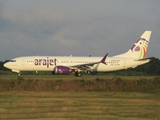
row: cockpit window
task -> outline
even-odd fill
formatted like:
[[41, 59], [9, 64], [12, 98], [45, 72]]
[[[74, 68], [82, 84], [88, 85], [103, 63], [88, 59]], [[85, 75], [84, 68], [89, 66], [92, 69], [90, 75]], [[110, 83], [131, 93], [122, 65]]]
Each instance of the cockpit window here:
[[16, 62], [16, 60], [7, 60], [7, 62]]
[[16, 62], [16, 60], [12, 60], [12, 62]]

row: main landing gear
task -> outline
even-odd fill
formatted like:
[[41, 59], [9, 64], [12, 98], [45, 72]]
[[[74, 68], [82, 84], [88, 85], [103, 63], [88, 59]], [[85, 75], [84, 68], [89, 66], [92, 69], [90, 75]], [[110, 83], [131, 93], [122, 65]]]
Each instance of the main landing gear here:
[[80, 72], [76, 71], [75, 74], [76, 77], [81, 77], [82, 75]]

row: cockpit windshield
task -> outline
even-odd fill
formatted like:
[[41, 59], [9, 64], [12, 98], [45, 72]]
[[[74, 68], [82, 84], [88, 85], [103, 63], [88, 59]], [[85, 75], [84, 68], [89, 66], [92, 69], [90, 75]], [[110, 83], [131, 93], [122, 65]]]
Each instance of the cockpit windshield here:
[[5, 62], [16, 62], [16, 60], [8, 60]]

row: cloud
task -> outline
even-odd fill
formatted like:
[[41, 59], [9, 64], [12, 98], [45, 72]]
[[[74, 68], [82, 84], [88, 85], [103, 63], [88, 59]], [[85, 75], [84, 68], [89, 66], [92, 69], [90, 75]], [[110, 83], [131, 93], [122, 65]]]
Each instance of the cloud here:
[[[160, 48], [155, 41], [158, 41], [160, 26], [159, 7], [158, 5], [159, 1], [153, 2], [148, 0], [144, 1], [127, 1], [123, 0], [118, 2], [109, 0], [109, 1], [102, 0], [102, 1], [93, 0], [89, 0], [75, 1], [74, 0], [66, 1], [61, 0], [59, 1], [45, 0], [47, 1], [39, 0], [26, 0], [28, 1], [20, 0], [13, 1], [4, 1], [0, 5], [0, 48], [1, 54], [0, 60], [15, 57], [29, 55], [67, 55], [71, 54], [76, 55], [88, 55], [90, 54], [98, 56], [102, 56], [107, 53], [111, 55], [119, 54], [128, 50], [144, 31], [150, 29], [154, 31], [153, 33], [154, 35], [153, 40], [151, 47], [157, 48], [156, 52]], [[150, 55], [154, 54], [158, 55], [154, 52], [149, 53]]]

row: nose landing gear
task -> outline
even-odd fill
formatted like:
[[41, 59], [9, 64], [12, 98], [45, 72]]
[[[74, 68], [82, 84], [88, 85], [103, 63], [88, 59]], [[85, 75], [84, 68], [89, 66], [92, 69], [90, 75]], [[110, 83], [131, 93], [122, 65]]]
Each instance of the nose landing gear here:
[[19, 70], [12, 70], [12, 72], [16, 72], [19, 77], [21, 74]]

